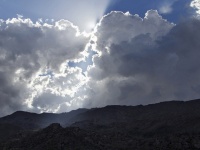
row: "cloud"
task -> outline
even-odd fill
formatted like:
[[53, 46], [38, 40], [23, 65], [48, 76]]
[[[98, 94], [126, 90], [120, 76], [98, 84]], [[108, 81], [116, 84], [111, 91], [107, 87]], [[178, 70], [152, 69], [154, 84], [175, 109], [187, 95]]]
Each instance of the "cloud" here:
[[159, 9], [158, 9], [160, 14], [168, 14], [172, 12], [173, 10], [173, 4], [177, 1], [179, 0], [172, 0], [168, 1], [170, 0], [166, 1], [166, 0], [162, 2], [161, 3], [159, 7]]
[[148, 11], [144, 19], [137, 16], [128, 15], [120, 12], [113, 12], [103, 18], [96, 30], [97, 41], [96, 44], [96, 49], [101, 55], [93, 57], [94, 65], [89, 71], [89, 75], [92, 80], [88, 83], [90, 87], [89, 95], [84, 106], [103, 106], [112, 104], [131, 105], [146, 104], [169, 100], [184, 100], [198, 98], [200, 97], [200, 95], [198, 91], [200, 86], [198, 81], [199, 81], [200, 72], [198, 68], [200, 51], [199, 50], [199, 43], [200, 35], [199, 30], [200, 22], [194, 19], [188, 20], [177, 25], [171, 24], [158, 15], [157, 11], [150, 10], [152, 11]]
[[[21, 17], [0, 21], [0, 79], [1, 83], [0, 88], [0, 115], [3, 116], [18, 110], [25, 110], [37, 112], [64, 112], [82, 107], [96, 107], [108, 105], [131, 105], [146, 104], [175, 99], [186, 100], [200, 97], [199, 91], [200, 87], [199, 80], [200, 72], [198, 68], [200, 54], [199, 49], [200, 29], [199, 31], [200, 21], [195, 19], [186, 20], [176, 25], [169, 22], [161, 17], [156, 10], [148, 10], [143, 19], [138, 15], [132, 15], [129, 13], [118, 12], [114, 11], [102, 17], [92, 34], [87, 34], [81, 33], [77, 27], [67, 20], [62, 20], [50, 23], [43, 21], [34, 22], [29, 19], [25, 19]], [[70, 66], [71, 62], [75, 63], [78, 62], [83, 63], [85, 60], [84, 72], [79, 65]]]
[[159, 12], [162, 14], [167, 14], [172, 12], [172, 8], [171, 4], [166, 4], [164, 5], [159, 8]]
[[[69, 69], [67, 71], [67, 61], [74, 60], [83, 59], [84, 55], [82, 54], [89, 39], [90, 38], [80, 33], [77, 27], [70, 22], [65, 20], [61, 20], [52, 24], [43, 23], [43, 24], [37, 22], [33, 23], [30, 19], [24, 19], [20, 17], [6, 20], [1, 20], [0, 25], [0, 73], [1, 71], [0, 77], [1, 81], [0, 90], [1, 103], [0, 108], [0, 114], [2, 115], [7, 114], [16, 110], [22, 109], [26, 110], [32, 108], [32, 102], [36, 107], [38, 100], [34, 101], [36, 98], [39, 99], [39, 94], [44, 95], [39, 92], [46, 92], [50, 88], [51, 79], [54, 78], [56, 79], [63, 75], [63, 81], [66, 75], [73, 71]], [[48, 96], [44, 96], [43, 103], [48, 97]], [[52, 72], [51, 76], [46, 72]], [[53, 94], [52, 90], [50, 94]], [[41, 106], [44, 106], [42, 102]]]
[[199, 17], [200, 13], [200, 1], [198, 0], [193, 0], [190, 4], [190, 6], [196, 10], [196, 13]]
[[[96, 50], [102, 54], [101, 57], [95, 57], [94, 62], [95, 65], [98, 64], [99, 68], [95, 66], [93, 69], [99, 70], [98, 73], [91, 71], [90, 72], [91, 76], [92, 74], [96, 74], [98, 75], [94, 75], [94, 78], [98, 77], [99, 78], [103, 78], [104, 74], [104, 70], [108, 71], [108, 73], [112, 71], [114, 74], [116, 71], [116, 65], [114, 65], [120, 61], [120, 60], [115, 62], [112, 57], [110, 57], [112, 51], [111, 51], [114, 44], [122, 43], [126, 41], [130, 42], [133, 38], [142, 37], [141, 35], [148, 34], [152, 39], [159, 38], [166, 34], [174, 25], [170, 23], [165, 20], [159, 15], [157, 11], [151, 10], [146, 13], [145, 18], [141, 18], [137, 15], [125, 14], [121, 12], [113, 12], [104, 17], [101, 21], [97, 27], [97, 31], [95, 34], [96, 38], [98, 39], [96, 45]], [[139, 39], [135, 41], [138, 42], [143, 42], [151, 45], [152, 43], [150, 41], [146, 40]], [[116, 48], [115, 52], [117, 51], [120, 53], [126, 53], [126, 49], [122, 50], [117, 50]], [[102, 73], [99, 71], [103, 70], [103, 72]], [[144, 44], [141, 44], [141, 48], [142, 46]], [[110, 65], [111, 63], [112, 67], [108, 65]]]

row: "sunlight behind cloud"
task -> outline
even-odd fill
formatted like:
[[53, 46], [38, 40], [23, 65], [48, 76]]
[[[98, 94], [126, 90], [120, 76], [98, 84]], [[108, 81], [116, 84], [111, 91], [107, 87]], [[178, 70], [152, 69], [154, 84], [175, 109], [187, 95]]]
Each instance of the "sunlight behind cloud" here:
[[[42, 0], [44, 1], [37, 0], [33, 1], [19, 0], [18, 3], [20, 5], [16, 6], [18, 7], [26, 9], [24, 10], [30, 13], [25, 16], [26, 17], [31, 17], [47, 19], [52, 19], [52, 18], [56, 20], [64, 19], [68, 20], [78, 26], [79, 26], [81, 31], [85, 31], [89, 32], [94, 26], [99, 19], [99, 18], [103, 16], [107, 8], [110, 4], [112, 0], [100, 0], [102, 1], [96, 0], [89, 0], [85, 1], [81, 0], [72, 0], [74, 1], [68, 0], [56, 0], [58, 1], [50, 0]], [[17, 11], [18, 14], [22, 14], [23, 16], [23, 12], [19, 12]]]
[[[200, 87], [198, 83], [199, 72], [194, 72], [198, 69], [199, 47], [199, 19], [195, 22], [189, 21], [186, 25], [178, 23], [175, 26], [169, 19], [175, 19], [179, 15], [184, 16], [184, 13], [177, 14], [175, 18], [171, 16], [180, 11], [178, 0], [164, 0], [159, 2], [151, 9], [146, 11], [142, 14], [143, 10], [137, 14], [123, 10], [119, 11], [116, 10], [110, 11], [112, 4], [119, 0], [76, 0], [72, 1], [68, 0], [37, 0], [31, 1], [23, 0], [19, 0], [16, 6], [15, 0], [9, 0], [8, 4], [15, 2], [11, 5], [15, 9], [10, 17], [6, 16], [0, 20], [0, 89], [1, 104], [0, 107], [0, 116], [8, 114], [17, 110], [23, 110], [37, 112], [64, 112], [82, 107], [97, 107], [114, 104], [125, 105], [135, 105], [152, 103], [156, 99], [161, 101], [164, 99], [185, 99], [189, 97], [199, 97], [199, 92]], [[193, 12], [197, 17], [200, 9], [200, 0], [191, 0], [188, 4], [193, 8]], [[134, 2], [130, 2], [130, 6], [139, 6]], [[187, 80], [188, 75], [194, 80]], [[14, 14], [21, 14], [16, 17], [12, 16]], [[183, 87], [192, 87], [192, 89], [182, 88]], [[184, 91], [192, 91], [188, 94]], [[183, 82], [187, 86], [182, 86]], [[187, 60], [184, 56], [188, 56]]]

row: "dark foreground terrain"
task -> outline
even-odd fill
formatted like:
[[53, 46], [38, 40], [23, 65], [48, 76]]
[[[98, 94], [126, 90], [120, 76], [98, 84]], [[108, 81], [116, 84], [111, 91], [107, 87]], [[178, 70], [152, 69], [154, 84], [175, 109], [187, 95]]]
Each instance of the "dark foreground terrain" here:
[[52, 114], [48, 113], [38, 114], [19, 111], [0, 119], [0, 150], [66, 150], [81, 149], [88, 150], [103, 149], [101, 150], [109, 149], [113, 150], [122, 149], [147, 150], [151, 149], [153, 150], [158, 149], [167, 150], [178, 149], [182, 150], [187, 149], [195, 150], [200, 149], [200, 100], [193, 100], [186, 102], [176, 101], [166, 102], [144, 106], [108, 106], [103, 108], [83, 109], [79, 109], [68, 113], [56, 114]]

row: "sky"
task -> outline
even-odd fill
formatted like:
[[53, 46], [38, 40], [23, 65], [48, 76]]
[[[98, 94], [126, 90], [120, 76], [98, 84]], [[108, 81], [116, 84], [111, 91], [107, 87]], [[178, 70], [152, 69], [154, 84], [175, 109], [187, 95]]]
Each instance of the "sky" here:
[[200, 0], [156, 0], [152, 1], [146, 0], [76, 0], [72, 1], [68, 0], [36, 0], [32, 1], [22, 0], [0, 0], [0, 7], [0, 116], [4, 116], [19, 110], [34, 112], [38, 113], [45, 112], [61, 113], [80, 108], [102, 107], [108, 105], [144, 105], [172, 100], [188, 100], [200, 98], [200, 71], [199, 67], [200, 59]]

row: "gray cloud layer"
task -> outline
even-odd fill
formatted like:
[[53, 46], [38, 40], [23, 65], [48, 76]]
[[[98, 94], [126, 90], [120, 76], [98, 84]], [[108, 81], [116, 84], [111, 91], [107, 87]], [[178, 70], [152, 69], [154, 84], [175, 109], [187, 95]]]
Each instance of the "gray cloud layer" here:
[[[200, 35], [200, 21], [196, 19], [191, 19], [176, 25], [170, 23], [159, 15], [157, 11], [149, 10], [143, 19], [136, 15], [132, 15], [128, 13], [117, 12], [113, 12], [103, 17], [97, 26], [94, 33], [89, 36], [80, 33], [77, 27], [68, 21], [60, 20], [52, 25], [44, 23], [33, 23], [30, 19], [15, 18], [11, 20], [1, 21], [0, 26], [0, 109], [0, 116], [5, 115], [20, 109], [38, 112], [60, 112], [67, 111], [81, 107], [92, 107], [103, 106], [112, 104], [131, 105], [146, 104], [175, 99], [187, 100], [188, 99], [199, 98], [200, 82], [199, 58], [200, 56], [199, 45]], [[67, 62], [71, 60], [76, 62], [86, 57], [91, 48], [98, 53], [93, 56], [93, 65], [88, 67], [87, 73], [83, 74], [81, 68], [77, 67], [70, 67]]]
[[[101, 52], [101, 57], [94, 57], [95, 66], [89, 72], [92, 77], [91, 86], [92, 86], [91, 95], [86, 105], [97, 106], [102, 106], [110, 104], [122, 104], [133, 105], [154, 103], [159, 101], [174, 100], [172, 99], [181, 100], [200, 98], [199, 89], [200, 85], [199, 80], [200, 73], [198, 65], [200, 63], [198, 58], [200, 54], [199, 47], [200, 47], [199, 42], [200, 37], [199, 30], [200, 24], [199, 20], [192, 19], [181, 23], [175, 26], [165, 21], [154, 11], [149, 11], [144, 19], [142, 19], [137, 16], [128, 16], [118, 12], [114, 12], [104, 18], [97, 30], [98, 41], [97, 42], [97, 50]], [[107, 30], [108, 26], [113, 26], [108, 32]]]

